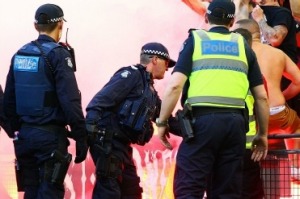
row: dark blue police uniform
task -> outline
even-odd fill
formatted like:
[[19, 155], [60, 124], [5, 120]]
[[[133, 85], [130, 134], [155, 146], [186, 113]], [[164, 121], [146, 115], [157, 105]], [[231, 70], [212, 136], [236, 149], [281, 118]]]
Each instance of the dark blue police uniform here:
[[[157, 117], [161, 102], [153, 86], [153, 82], [151, 74], [146, 71], [144, 66], [140, 65], [135, 65], [122, 68], [115, 73], [107, 84], [95, 95], [86, 108], [87, 112], [86, 120], [87, 124], [96, 122], [99, 129], [104, 134], [98, 133], [93, 143], [91, 143], [90, 150], [93, 160], [96, 166], [96, 174], [97, 178], [93, 193], [93, 198], [112, 198], [141, 199], [142, 188], [139, 186], [140, 181], [133, 160], [131, 143], [144, 144], [149, 141], [153, 133], [152, 121]], [[141, 107], [148, 107], [152, 112], [151, 117], [145, 124], [144, 130], [148, 131], [142, 136], [140, 136], [130, 129], [128, 129], [122, 125], [120, 116], [122, 112], [126, 112], [126, 107], [131, 105], [130, 101], [135, 100], [140, 98], [140, 96], [147, 96], [147, 103]], [[144, 89], [147, 83], [150, 89]]]
[[[174, 193], [177, 198], [187, 198], [191, 199], [202, 198], [204, 193], [207, 188], [207, 182], [211, 182], [208, 192], [210, 198], [237, 198], [239, 197], [234, 190], [241, 188], [242, 182], [242, 158], [245, 150], [246, 130], [246, 125], [248, 124], [243, 116], [242, 111], [239, 113], [235, 111], [222, 112], [214, 111], [214, 109], [209, 110], [209, 106], [203, 109], [193, 106], [193, 114], [195, 118], [194, 128], [195, 136], [192, 142], [186, 143], [181, 143], [177, 156], [174, 186]], [[185, 74], [188, 78], [192, 72], [194, 41], [191, 32], [185, 43], [173, 72], [179, 72]], [[250, 87], [252, 87], [263, 84], [262, 76], [253, 51], [246, 44], [245, 48], [249, 68], [248, 77]], [[229, 30], [224, 27], [213, 27], [208, 32], [213, 32], [229, 34]], [[182, 99], [182, 103], [186, 101], [188, 87], [189, 87], [188, 81], [184, 88]], [[240, 171], [238, 175], [232, 175], [236, 170]], [[228, 176], [232, 176], [234, 179], [228, 179]], [[208, 179], [209, 175], [211, 179]]]
[[9, 137], [13, 137], [13, 132], [11, 130], [11, 126], [10, 128], [9, 122], [6, 117], [4, 113], [3, 106], [3, 100], [4, 94], [1, 84], [0, 87], [0, 128], [2, 127], [5, 131]]
[[20, 131], [14, 141], [15, 152], [21, 173], [20, 178], [21, 182], [18, 187], [20, 191], [25, 191], [25, 198], [41, 198], [45, 199], [64, 198], [64, 190], [63, 181], [64, 177], [56, 182], [53, 178], [53, 172], [55, 165], [58, 161], [53, 155], [54, 150], [63, 157], [66, 157], [68, 144], [66, 125], [70, 125], [72, 131], [70, 135], [76, 140], [86, 137], [85, 123], [81, 105], [81, 98], [75, 77], [71, 57], [68, 51], [54, 41], [51, 37], [44, 35], [40, 35], [37, 40], [41, 46], [45, 54], [43, 55], [37, 46], [32, 42], [25, 45], [13, 56], [7, 78], [4, 99], [4, 110], [6, 115], [10, 120], [13, 132]]

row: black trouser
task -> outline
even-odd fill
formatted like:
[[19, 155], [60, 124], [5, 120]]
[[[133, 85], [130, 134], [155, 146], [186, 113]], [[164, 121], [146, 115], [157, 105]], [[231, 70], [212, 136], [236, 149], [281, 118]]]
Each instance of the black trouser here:
[[[93, 192], [93, 199], [107, 198], [118, 199], [141, 199], [142, 188], [139, 185], [140, 179], [137, 175], [137, 171], [133, 161], [132, 152], [132, 148], [129, 143], [123, 143], [117, 140], [113, 139], [112, 144], [112, 151], [108, 154], [103, 154], [104, 151], [101, 150], [100, 151], [96, 141], [94, 145], [90, 147], [90, 152], [93, 160], [96, 165], [96, 181]], [[110, 165], [103, 166], [103, 164], [100, 169], [98, 164], [107, 163], [110, 162]], [[109, 171], [104, 172], [102, 168], [108, 168]]]
[[254, 162], [251, 158], [252, 152], [250, 149], [246, 149], [245, 156], [244, 154], [243, 169], [243, 180], [242, 195], [241, 199], [261, 199], [265, 196], [264, 195], [263, 185], [260, 173], [260, 163], [258, 162]]
[[179, 147], [177, 155], [174, 179], [174, 194], [176, 199], [197, 199], [202, 198], [207, 188], [207, 178], [211, 176], [210, 198], [215, 199], [240, 199], [240, 194], [242, 186], [242, 164], [246, 141], [246, 122], [244, 117], [241, 112], [229, 112], [217, 113], [208, 113], [204, 115], [196, 115], [194, 127], [195, 137], [190, 143], [182, 142]]
[[63, 184], [55, 184], [51, 183], [45, 179], [45, 172], [47, 172], [47, 169], [45, 169], [45, 164], [51, 159], [51, 155], [53, 151], [59, 149], [60, 153], [67, 154], [67, 149], [68, 141], [66, 135], [62, 135], [59, 133], [65, 133], [62, 126], [60, 132], [51, 132], [41, 128], [36, 128], [32, 126], [22, 126], [18, 136], [18, 140], [14, 140], [15, 154], [17, 159], [19, 163], [23, 173], [24, 192], [25, 190], [24, 199], [36, 199], [40, 198], [47, 199], [52, 199], [54, 198], [59, 199], [64, 197], [64, 188]]

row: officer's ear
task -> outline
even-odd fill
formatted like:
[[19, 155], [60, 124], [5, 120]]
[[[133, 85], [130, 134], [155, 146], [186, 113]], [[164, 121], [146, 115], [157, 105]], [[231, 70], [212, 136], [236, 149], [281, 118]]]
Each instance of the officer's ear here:
[[205, 19], [205, 23], [208, 24], [209, 24], [208, 17], [207, 19], [207, 15], [206, 13], [204, 17]]
[[37, 31], [39, 32], [38, 28], [36, 23], [34, 21], [34, 26]]
[[58, 29], [61, 30], [62, 30], [63, 26], [63, 21], [59, 21], [58, 24]]
[[229, 27], [231, 28], [234, 24], [235, 20], [235, 16], [230, 22]]
[[158, 57], [157, 56], [153, 56], [151, 59], [152, 64], [155, 65], [157, 64], [157, 61]]

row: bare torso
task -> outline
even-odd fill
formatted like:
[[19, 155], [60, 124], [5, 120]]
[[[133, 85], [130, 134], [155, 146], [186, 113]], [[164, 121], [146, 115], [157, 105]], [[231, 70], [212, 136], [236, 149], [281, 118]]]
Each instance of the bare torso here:
[[267, 82], [267, 86], [269, 97], [269, 106], [272, 107], [280, 106], [285, 104], [285, 98], [280, 88], [280, 84], [283, 73], [285, 69], [286, 64], [285, 61], [285, 54], [281, 51], [275, 48], [265, 44], [263, 44], [259, 42], [253, 42], [252, 44], [252, 48], [256, 54], [258, 62], [260, 66], [261, 71]]

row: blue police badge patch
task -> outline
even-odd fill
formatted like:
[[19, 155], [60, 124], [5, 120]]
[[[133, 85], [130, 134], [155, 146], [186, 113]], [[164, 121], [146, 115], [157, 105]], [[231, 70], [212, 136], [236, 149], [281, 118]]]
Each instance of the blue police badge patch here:
[[16, 55], [14, 59], [14, 70], [17, 71], [35, 72], [39, 71], [38, 70], [38, 67], [39, 57], [30, 56], [26, 56]]
[[131, 74], [130, 71], [126, 70], [122, 72], [121, 75], [122, 78], [126, 78]]

